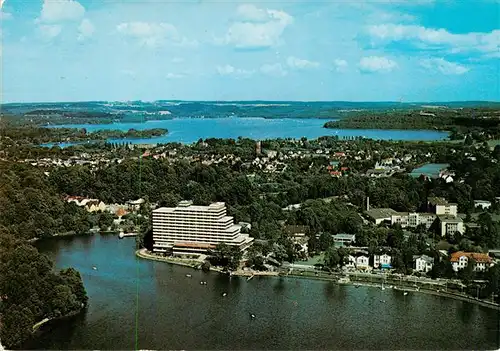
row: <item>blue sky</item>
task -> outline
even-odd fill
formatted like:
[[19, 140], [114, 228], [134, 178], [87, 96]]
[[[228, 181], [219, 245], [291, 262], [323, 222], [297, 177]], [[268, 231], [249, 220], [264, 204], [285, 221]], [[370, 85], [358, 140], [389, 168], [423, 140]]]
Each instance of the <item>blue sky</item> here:
[[162, 99], [201, 100], [282, 100], [415, 101], [500, 100], [500, 4], [498, 0], [395, 0], [267, 1], [193, 0], [176, 1], [160, 0], [0, 0], [3, 4], [1, 17], [2, 102], [114, 100], [140, 100], [149, 101]]

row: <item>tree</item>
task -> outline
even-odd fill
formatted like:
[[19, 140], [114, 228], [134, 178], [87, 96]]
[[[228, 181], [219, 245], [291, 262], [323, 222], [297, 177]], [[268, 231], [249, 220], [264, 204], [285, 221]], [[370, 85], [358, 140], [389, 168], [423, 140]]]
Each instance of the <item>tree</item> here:
[[112, 225], [114, 220], [114, 216], [110, 213], [108, 212], [104, 212], [100, 214], [99, 213], [98, 224], [99, 226], [102, 231], [106, 231]]
[[324, 264], [328, 267], [332, 269], [338, 267], [341, 262], [341, 258], [336, 248], [332, 247], [330, 247], [325, 251], [324, 258]]
[[323, 251], [327, 250], [329, 247], [333, 245], [334, 241], [332, 235], [328, 233], [324, 232], [320, 234], [319, 239], [319, 248]]
[[467, 266], [458, 273], [461, 277], [463, 283], [468, 286], [474, 280], [475, 274], [475, 262], [473, 258], [469, 258], [468, 261]]

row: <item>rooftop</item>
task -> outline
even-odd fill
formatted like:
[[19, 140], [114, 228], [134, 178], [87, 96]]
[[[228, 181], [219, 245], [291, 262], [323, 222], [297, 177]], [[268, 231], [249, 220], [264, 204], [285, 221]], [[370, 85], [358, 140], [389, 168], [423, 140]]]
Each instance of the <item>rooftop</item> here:
[[449, 203], [445, 198], [439, 197], [432, 197], [428, 198], [428, 200], [429, 203], [434, 206], [438, 205], [442, 206], [457, 205], [454, 203]]
[[340, 240], [350, 240], [354, 241], [355, 240], [355, 236], [354, 234], [350, 234], [343, 233], [339, 234], [333, 235], [334, 241], [335, 239]]
[[390, 208], [375, 208], [367, 211], [366, 212], [367, 215], [375, 219], [382, 219], [389, 218], [393, 215], [397, 215], [399, 213], [398, 212]]
[[226, 207], [224, 202], [219, 202], [213, 203], [208, 206], [192, 205], [192, 202], [188, 201], [181, 201], [177, 207], [162, 207], [155, 210], [152, 212], [159, 212], [161, 213], [179, 211], [206, 212], [218, 212]]
[[451, 254], [450, 262], [457, 262], [460, 258], [461, 257], [466, 256], [466, 257], [474, 259], [474, 261], [481, 263], [492, 263], [492, 258], [487, 254], [483, 253], [467, 252], [459, 251]]
[[451, 223], [461, 223], [463, 222], [462, 218], [453, 216], [451, 215], [438, 215], [438, 217], [440, 220], [441, 221]]

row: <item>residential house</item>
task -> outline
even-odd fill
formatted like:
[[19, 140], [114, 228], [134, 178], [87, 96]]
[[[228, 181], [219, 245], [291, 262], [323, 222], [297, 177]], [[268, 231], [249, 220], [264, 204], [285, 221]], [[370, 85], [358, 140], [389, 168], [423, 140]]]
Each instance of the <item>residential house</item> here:
[[348, 255], [346, 264], [345, 265], [346, 268], [353, 269], [356, 267], [356, 257], [352, 255]]
[[385, 253], [384, 254], [378, 255], [374, 255], [374, 268], [390, 269], [391, 267], [391, 256]]
[[309, 226], [299, 225], [286, 225], [284, 228], [284, 232], [289, 235], [296, 239], [305, 237], [307, 232], [309, 231]]
[[483, 253], [479, 253], [459, 251], [451, 254], [450, 261], [455, 272], [456, 271], [466, 268], [470, 259], [474, 260], [475, 264], [474, 271], [484, 271], [493, 265], [493, 259], [487, 254]]
[[416, 271], [421, 272], [427, 273], [427, 272], [431, 271], [434, 263], [434, 258], [430, 257], [426, 255], [417, 255], [413, 257], [414, 263], [415, 263], [414, 268]]
[[333, 237], [335, 245], [340, 246], [350, 245], [354, 243], [355, 241], [355, 235], [353, 234], [348, 234], [343, 233], [339, 234], [333, 235]]
[[359, 269], [365, 269], [365, 270], [369, 268], [369, 257], [364, 255], [360, 255], [356, 257], [356, 268]]

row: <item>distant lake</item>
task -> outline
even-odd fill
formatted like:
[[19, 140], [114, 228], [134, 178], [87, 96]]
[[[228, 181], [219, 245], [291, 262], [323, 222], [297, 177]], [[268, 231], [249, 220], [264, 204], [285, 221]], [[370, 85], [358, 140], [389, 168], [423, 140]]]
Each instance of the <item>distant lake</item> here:
[[410, 175], [414, 177], [418, 177], [423, 174], [429, 177], [434, 178], [438, 177], [441, 170], [445, 169], [450, 166], [447, 164], [429, 163], [413, 170], [410, 174]]
[[[387, 140], [421, 140], [425, 141], [442, 140], [448, 138], [448, 133], [439, 131], [427, 130], [377, 130], [371, 129], [367, 130], [353, 129], [327, 129], [322, 127], [328, 120], [316, 118], [289, 118], [275, 119], [253, 118], [180, 118], [165, 120], [148, 121], [144, 123], [84, 124], [75, 124], [50, 126], [56, 128], [84, 128], [89, 132], [100, 130], [119, 130], [126, 131], [130, 129], [142, 130], [156, 128], [166, 128], [170, 132], [165, 136], [142, 139], [110, 139], [109, 142], [129, 142], [137, 144], [178, 142], [183, 143], [193, 143], [200, 139], [215, 138], [233, 138], [244, 137], [256, 140], [284, 138], [298, 138], [305, 137], [309, 139], [315, 139], [322, 136], [356, 137], [361, 136], [372, 139]], [[50, 147], [53, 144], [45, 144]]]
[[[205, 273], [184, 267], [140, 259], [135, 256], [135, 238], [119, 240], [116, 236], [95, 235], [90, 237], [75, 237], [48, 239], [35, 243], [39, 250], [53, 259], [57, 268], [73, 267], [80, 271], [89, 296], [89, 307], [85, 315], [66, 321], [23, 348], [61, 350], [122, 350], [139, 349], [160, 350], [179, 349], [202, 350], [264, 350], [324, 349], [423, 350], [498, 349], [498, 311], [461, 301], [418, 293], [409, 293], [406, 297], [399, 291], [369, 287], [340, 286], [330, 282], [304, 279], [255, 277], [251, 280], [212, 273]], [[250, 319], [249, 312], [257, 315], [254, 320]], [[200, 285], [200, 281], [207, 281], [207, 285]]]

